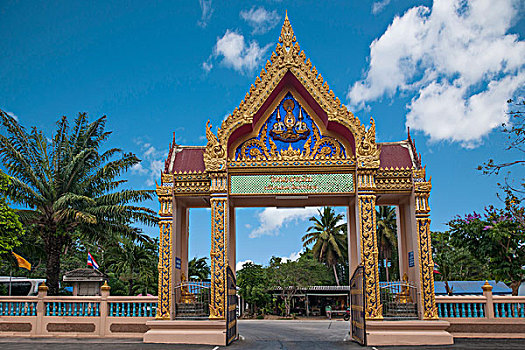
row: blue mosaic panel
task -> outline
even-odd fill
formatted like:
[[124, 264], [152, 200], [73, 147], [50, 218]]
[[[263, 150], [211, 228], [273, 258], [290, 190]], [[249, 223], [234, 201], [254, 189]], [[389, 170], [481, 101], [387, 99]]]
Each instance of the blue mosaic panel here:
[[304, 194], [327, 193], [333, 194], [340, 193], [352, 193], [354, 189], [353, 174], [302, 174], [300, 175], [232, 175], [230, 178], [230, 194], [235, 195], [279, 194]]
[[[326, 138], [327, 140], [332, 138], [323, 136], [311, 117], [306, 111], [289, 92], [282, 100], [277, 107], [262, 126], [258, 136], [244, 142], [236, 148], [235, 160], [241, 160], [244, 152], [244, 156], [248, 159], [256, 159], [251, 149], [256, 148], [260, 151], [256, 154], [265, 154], [263, 147], [267, 150], [271, 150], [270, 140], [275, 144], [277, 153], [290, 147], [295, 150], [303, 151], [306, 143], [309, 142], [310, 151], [314, 151], [315, 143]], [[323, 145], [331, 149], [330, 153], [326, 154], [327, 157], [336, 156], [337, 149], [332, 145], [328, 143]], [[346, 157], [344, 146], [336, 141], [342, 151], [344, 157]], [[314, 135], [319, 135], [319, 139]], [[255, 143], [252, 141], [260, 141]], [[246, 145], [245, 150], [242, 149]]]

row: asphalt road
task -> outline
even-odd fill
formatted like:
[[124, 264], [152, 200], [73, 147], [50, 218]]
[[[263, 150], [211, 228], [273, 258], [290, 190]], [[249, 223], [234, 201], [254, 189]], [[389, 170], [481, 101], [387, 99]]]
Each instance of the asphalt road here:
[[322, 320], [324, 321], [240, 320], [239, 325], [240, 339], [227, 348], [210, 346], [191, 345], [144, 344], [138, 339], [109, 339], [47, 338], [0, 338], [0, 350], [67, 350], [71, 349], [86, 350], [105, 350], [166, 349], [211, 350], [226, 349], [230, 350], [245, 349], [263, 350], [272, 349], [302, 350], [327, 349], [361, 349], [381, 350], [422, 349], [453, 349], [464, 350], [468, 349], [489, 350], [525, 349], [525, 339], [508, 340], [504, 339], [457, 339], [455, 344], [450, 346], [398, 347], [363, 347], [353, 342], [345, 341], [348, 333], [349, 322]]

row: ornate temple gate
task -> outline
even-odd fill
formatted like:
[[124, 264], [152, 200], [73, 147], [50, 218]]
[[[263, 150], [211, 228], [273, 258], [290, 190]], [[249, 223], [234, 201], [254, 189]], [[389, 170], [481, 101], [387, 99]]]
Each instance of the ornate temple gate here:
[[[397, 207], [400, 274], [405, 273], [418, 290], [419, 320], [437, 320], [435, 301], [428, 198], [431, 186], [411, 138], [400, 142], [377, 143], [375, 137], [375, 124], [372, 118], [368, 128], [341, 103], [301, 49], [286, 16], [276, 48], [242, 102], [214, 133], [210, 121], [206, 125], [207, 146], [179, 146], [173, 140], [157, 192], [160, 203], [159, 302], [156, 321], [147, 324], [150, 328], [143, 339], [149, 342], [188, 342], [184, 326], [199, 329], [195, 343], [220, 345], [231, 342], [237, 334], [232, 291], [235, 283], [235, 207], [296, 207], [334, 205], [347, 207], [349, 263], [352, 272], [360, 265], [358, 272], [366, 282], [363, 286], [362, 314], [367, 323], [367, 330], [357, 327], [355, 335], [373, 345], [375, 337], [369, 329], [380, 329], [382, 323], [372, 322], [383, 319], [379, 285], [375, 205], [393, 205]], [[174, 307], [181, 297], [172, 287], [183, 283], [187, 275], [188, 251], [188, 208], [211, 208], [211, 291], [209, 321], [200, 321], [190, 324], [176, 323]], [[352, 320], [360, 323], [360, 313]]]
[[227, 269], [227, 294], [228, 292], [227, 301], [227, 314], [226, 323], [227, 327], [226, 338], [226, 345], [230, 344], [236, 339], [238, 335], [237, 324], [237, 304], [238, 302], [237, 297], [236, 282], [236, 278], [233, 272], [229, 266]]
[[351, 333], [352, 339], [362, 345], [366, 345], [366, 331], [365, 306], [365, 291], [364, 268], [360, 264], [356, 269], [350, 280], [351, 324]]

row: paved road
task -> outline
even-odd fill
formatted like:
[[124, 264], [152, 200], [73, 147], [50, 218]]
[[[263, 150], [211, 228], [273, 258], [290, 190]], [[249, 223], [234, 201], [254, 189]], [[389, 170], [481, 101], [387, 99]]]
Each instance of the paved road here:
[[[139, 339], [80, 339], [70, 338], [66, 339], [20, 338], [0, 338], [0, 350], [68, 350], [72, 349], [85, 350], [132, 350], [139, 349], [150, 350], [154, 349], [177, 350], [185, 349], [192, 350], [215, 350], [220, 349], [235, 350], [239, 349], [262, 350], [278, 349], [297, 350], [332, 349], [336, 350], [343, 349], [347, 350], [358, 349], [363, 350], [367, 349], [375, 350], [371, 347], [364, 347], [352, 342], [345, 341], [348, 331], [348, 322], [340, 321], [298, 321], [240, 320], [239, 325], [239, 331], [243, 338], [227, 348], [210, 346], [186, 345], [143, 344]], [[506, 340], [458, 339], [453, 346], [403, 347], [377, 347], [377, 350], [426, 349], [432, 350], [449, 349], [468, 350], [466, 349], [489, 350], [525, 349], [525, 339]]]

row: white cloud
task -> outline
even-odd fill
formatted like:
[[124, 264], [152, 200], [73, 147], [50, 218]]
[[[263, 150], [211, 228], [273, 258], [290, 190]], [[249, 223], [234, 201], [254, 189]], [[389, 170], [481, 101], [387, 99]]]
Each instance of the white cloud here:
[[249, 10], [242, 10], [240, 13], [240, 17], [246, 21], [252, 28], [252, 34], [263, 34], [267, 32], [276, 26], [279, 21], [280, 17], [276, 10], [272, 11], [268, 11], [262, 7], [257, 8], [253, 7]]
[[201, 9], [201, 19], [196, 23], [203, 28], [205, 28], [208, 24], [209, 20], [210, 20], [214, 10], [213, 11], [212, 4], [212, 0], [199, 0], [199, 4]]
[[[252, 41], [247, 45], [243, 35], [234, 31], [227, 30], [223, 37], [218, 38], [214, 50], [213, 57], [222, 57], [222, 62], [224, 65], [242, 73], [254, 71], [252, 70], [259, 66], [267, 50], [269, 49], [270, 45], [261, 48], [257, 41]], [[204, 64], [202, 68], [206, 69]]]
[[387, 6], [388, 6], [391, 0], [380, 0], [382, 1], [377, 1], [372, 4], [372, 12], [374, 15], [379, 13]]
[[506, 101], [525, 86], [525, 43], [516, 35], [507, 33], [519, 14], [518, 0], [503, 0], [496, 3], [490, 0], [473, 0], [469, 2], [458, 0], [435, 0], [431, 9], [424, 6], [413, 7], [401, 16], [396, 16], [384, 34], [370, 45], [369, 67], [364, 79], [355, 83], [350, 89], [347, 97], [354, 108], [363, 108], [367, 102], [386, 96], [392, 97], [399, 92], [413, 97], [407, 107], [408, 111], [406, 124], [413, 129], [423, 131], [432, 141], [447, 140], [460, 143], [466, 147], [473, 147], [480, 143], [483, 136], [509, 118], [505, 115]]
[[318, 208], [314, 207], [300, 208], [281, 208], [269, 207], [261, 211], [257, 216], [259, 226], [252, 231], [249, 236], [251, 238], [255, 238], [264, 235], [277, 236], [281, 228], [292, 222], [306, 221], [311, 217], [317, 214]]
[[18, 116], [11, 112], [4, 110], [5, 113], [13, 118], [17, 121], [19, 121], [19, 120]]
[[283, 262], [292, 261], [296, 261], [300, 258], [301, 254], [305, 251], [302, 250], [297, 252], [293, 252], [287, 257], [281, 257], [281, 259]]
[[146, 177], [145, 185], [151, 186], [159, 179], [161, 171], [165, 170], [164, 169], [164, 160], [167, 156], [168, 153], [157, 150], [155, 147], [148, 143], [145, 143], [141, 140], [136, 140], [135, 143], [141, 147], [142, 153], [138, 156], [142, 161], [136, 165], [132, 166], [131, 170], [132, 174]]
[[213, 63], [210, 61], [206, 61], [202, 63], [202, 67], [205, 72], [208, 73], [210, 72], [213, 67]]
[[244, 264], [249, 263], [253, 263], [253, 261], [251, 260], [246, 260], [244, 261], [238, 261], [236, 264], [236, 271], [238, 271], [242, 269]]

